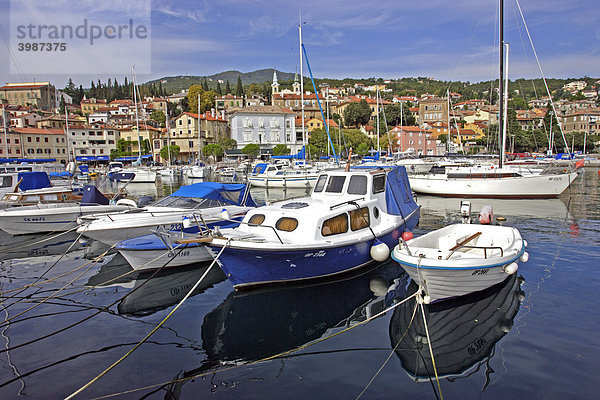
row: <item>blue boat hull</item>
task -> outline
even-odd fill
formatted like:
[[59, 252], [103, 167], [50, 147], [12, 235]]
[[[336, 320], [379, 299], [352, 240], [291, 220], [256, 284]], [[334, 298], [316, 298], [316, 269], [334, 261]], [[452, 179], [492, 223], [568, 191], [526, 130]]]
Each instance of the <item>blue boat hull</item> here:
[[[267, 284], [298, 281], [310, 279], [323, 278], [351, 271], [373, 262], [370, 251], [375, 239], [365, 241], [345, 246], [324, 247], [320, 249], [297, 249], [289, 251], [281, 250], [250, 250], [246, 248], [227, 247], [221, 254], [218, 260], [223, 270], [236, 289]], [[405, 230], [411, 230], [417, 225], [419, 218], [418, 208], [407, 222], [384, 235], [377, 238], [391, 249], [398, 243], [398, 239]], [[211, 245], [212, 253], [216, 256], [222, 247]]]

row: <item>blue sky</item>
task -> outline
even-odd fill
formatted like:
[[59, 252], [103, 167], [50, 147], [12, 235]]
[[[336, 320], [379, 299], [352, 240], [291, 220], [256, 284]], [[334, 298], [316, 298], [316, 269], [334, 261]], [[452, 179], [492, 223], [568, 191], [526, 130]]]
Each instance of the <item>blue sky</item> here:
[[[497, 77], [497, 0], [462, 0], [453, 2], [445, 0], [402, 1], [324, 0], [285, 1], [223, 0], [217, 1], [161, 0], [152, 2], [151, 51], [151, 74], [137, 74], [140, 82], [165, 76], [182, 75], [208, 75], [232, 69], [246, 72], [262, 68], [273, 68], [294, 73], [298, 68], [298, 23], [300, 10], [304, 21], [304, 40], [314, 74], [319, 77], [346, 78], [427, 76], [445, 80], [468, 80], [474, 82]], [[596, 0], [567, 1], [561, 0], [519, 0], [546, 76], [562, 78], [600, 75], [600, 3]], [[511, 45], [510, 77], [540, 77], [539, 72], [514, 0], [505, 0], [505, 38]], [[69, 77], [86, 88], [92, 79], [116, 76], [120, 82], [129, 71], [108, 75], [78, 75], [67, 71], [63, 74], [10, 74], [8, 48], [4, 38], [0, 34], [0, 83], [23, 80], [53, 81], [59, 87], [63, 87]], [[9, 0], [0, 0], [0, 23], [5, 34], [10, 33]], [[109, 62], [119, 52], [104, 51], [97, 55], [99, 62]], [[89, 1], [92, 6], [98, 1]]]

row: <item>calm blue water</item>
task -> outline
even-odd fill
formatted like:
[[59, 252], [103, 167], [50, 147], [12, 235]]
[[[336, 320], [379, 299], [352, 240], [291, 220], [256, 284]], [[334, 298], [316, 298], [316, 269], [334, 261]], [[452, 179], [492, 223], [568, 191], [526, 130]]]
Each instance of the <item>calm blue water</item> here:
[[[406, 296], [408, 279], [395, 264], [389, 263], [334, 282], [236, 294], [218, 268], [211, 269], [198, 289], [149, 340], [77, 398], [92, 398], [125, 392], [116, 398], [188, 399], [355, 398], [368, 386], [361, 398], [435, 398], [434, 385], [428, 378], [432, 370], [421, 318], [410, 322], [414, 304], [408, 302], [365, 324], [359, 323]], [[442, 392], [445, 399], [598, 399], [600, 358], [598, 275], [600, 230], [599, 176], [596, 169], [588, 169], [560, 199], [527, 201], [474, 201], [474, 214], [484, 204], [492, 204], [496, 215], [507, 217], [506, 225], [518, 227], [529, 246], [530, 261], [520, 264], [519, 277], [478, 295], [427, 307], [427, 319]], [[1, 399], [50, 399], [67, 397], [124, 355], [162, 321], [208, 268], [208, 263], [155, 274], [133, 275], [121, 256], [110, 254], [94, 265], [89, 258], [103, 249], [84, 249], [77, 243], [65, 254], [77, 235], [68, 235], [27, 246], [46, 237], [4, 237], [0, 258], [0, 288], [3, 298], [0, 314], [0, 394]], [[423, 206], [421, 222], [415, 234], [420, 234], [459, 220], [459, 201], [423, 197], [418, 199]], [[181, 181], [128, 189], [133, 193], [160, 196], [171, 192]], [[276, 199], [301, 193], [255, 191], [256, 198]], [[286, 354], [267, 361], [255, 362], [280, 353]], [[22, 289], [36, 281], [41, 284]]]

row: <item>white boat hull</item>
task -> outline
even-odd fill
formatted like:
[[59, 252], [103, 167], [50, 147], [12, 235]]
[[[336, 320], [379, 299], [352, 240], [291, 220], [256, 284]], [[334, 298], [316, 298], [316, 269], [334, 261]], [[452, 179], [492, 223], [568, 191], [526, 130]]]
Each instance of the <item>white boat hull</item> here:
[[78, 225], [77, 220], [79, 217], [90, 214], [118, 212], [132, 208], [124, 205], [93, 205], [87, 206], [56, 204], [43, 205], [27, 206], [16, 208], [0, 210], [0, 229], [12, 235], [16, 235], [57, 231], [65, 231], [74, 228]]
[[[525, 244], [516, 228], [484, 225], [459, 224], [448, 226], [407, 242], [407, 246], [399, 245], [393, 249], [392, 258], [397, 261], [414, 281], [423, 287], [426, 303], [438, 300], [456, 297], [483, 290], [503, 281], [511, 274], [515, 273], [518, 266], [517, 262], [523, 257]], [[461, 247], [455, 247], [473, 234], [478, 235]], [[525, 262], [528, 256], [524, 256]]]
[[166, 268], [176, 267], [201, 262], [210, 261], [214, 258], [204, 245], [199, 246], [176, 248], [172, 250], [159, 249], [153, 250], [130, 250], [118, 249], [122, 256], [126, 259], [133, 269], [138, 270], [151, 270], [158, 269], [164, 266]]
[[267, 177], [253, 176], [249, 178], [249, 181], [252, 186], [274, 188], [308, 188], [314, 186], [319, 174], [309, 175], [300, 175], [296, 176], [292, 175], [283, 177], [279, 177], [275, 176], [271, 177]]
[[537, 174], [506, 178], [476, 178], [472, 179], [464, 178], [450, 178], [445, 174], [410, 175], [409, 179], [412, 190], [417, 193], [449, 197], [474, 197], [497, 198], [551, 198], [559, 196], [573, 181], [578, 173], [573, 173], [541, 175]]

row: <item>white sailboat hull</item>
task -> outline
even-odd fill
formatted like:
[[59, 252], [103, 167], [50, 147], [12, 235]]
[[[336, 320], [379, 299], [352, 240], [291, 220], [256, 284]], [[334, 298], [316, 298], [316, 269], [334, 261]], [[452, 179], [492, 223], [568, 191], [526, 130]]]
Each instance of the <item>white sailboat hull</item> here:
[[564, 191], [577, 176], [576, 172], [560, 174], [534, 174], [515, 177], [493, 178], [448, 178], [447, 174], [410, 175], [409, 179], [412, 190], [417, 193], [449, 197], [476, 197], [499, 198], [549, 198], [556, 197]]

